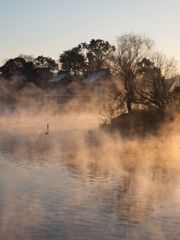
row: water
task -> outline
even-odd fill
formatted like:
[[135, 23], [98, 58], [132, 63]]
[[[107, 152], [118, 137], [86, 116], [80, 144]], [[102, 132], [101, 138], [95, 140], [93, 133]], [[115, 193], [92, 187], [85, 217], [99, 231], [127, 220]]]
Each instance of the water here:
[[[63, 239], [104, 239], [176, 239], [180, 239], [180, 177], [179, 146], [173, 144], [174, 148], [165, 141], [159, 145], [150, 143], [150, 140], [124, 142], [124, 140], [118, 141], [104, 135], [96, 128], [95, 124], [90, 121], [92, 125], [87, 126], [82, 120], [72, 119], [71, 123], [64, 127], [55, 128], [55, 122], [48, 119], [50, 123], [50, 134], [46, 136], [43, 129], [36, 125], [37, 131], [33, 131], [29, 125], [23, 128], [18, 125], [11, 125], [5, 130], [1, 129], [0, 142], [0, 239], [12, 240]], [[174, 139], [171, 138], [171, 145]]]

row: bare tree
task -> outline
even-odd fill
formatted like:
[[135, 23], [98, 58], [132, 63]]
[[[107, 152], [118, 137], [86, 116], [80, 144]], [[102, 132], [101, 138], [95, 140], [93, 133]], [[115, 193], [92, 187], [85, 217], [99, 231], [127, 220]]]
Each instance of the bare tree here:
[[178, 74], [177, 67], [177, 62], [175, 58], [173, 57], [169, 58], [164, 54], [160, 52], [153, 52], [151, 56], [150, 57], [151, 63], [152, 61], [154, 65], [161, 70], [162, 75], [166, 78], [164, 79], [169, 79], [174, 77]]
[[132, 112], [132, 105], [136, 102], [135, 98], [136, 80], [136, 74], [138, 66], [138, 64], [143, 58], [148, 56], [153, 45], [153, 44], [152, 40], [147, 37], [146, 37], [132, 33], [128, 34], [126, 34], [121, 36], [117, 38], [117, 42], [116, 51], [114, 55], [113, 62], [113, 68], [114, 72], [122, 82], [123, 83], [123, 87], [122, 91], [125, 93], [124, 99], [126, 103], [127, 110], [129, 113]]

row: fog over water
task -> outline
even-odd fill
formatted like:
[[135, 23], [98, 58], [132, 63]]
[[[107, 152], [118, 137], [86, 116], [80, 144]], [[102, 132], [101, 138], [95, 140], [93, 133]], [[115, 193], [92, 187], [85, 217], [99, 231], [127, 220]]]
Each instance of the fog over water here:
[[[55, 115], [49, 111], [37, 114], [24, 112], [0, 116], [0, 239], [14, 240], [29, 239], [147, 239], [179, 239], [180, 233], [180, 133], [179, 116], [168, 126], [163, 125], [158, 136], [151, 136], [144, 138], [122, 138], [118, 132], [104, 133], [99, 127], [99, 115], [86, 111], [78, 113], [71, 112]], [[49, 134], [45, 134], [47, 123], [49, 124]]]

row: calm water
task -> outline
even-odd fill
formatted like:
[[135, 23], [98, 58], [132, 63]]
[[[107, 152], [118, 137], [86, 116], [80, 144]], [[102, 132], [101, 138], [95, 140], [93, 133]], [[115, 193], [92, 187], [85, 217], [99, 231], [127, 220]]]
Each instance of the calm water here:
[[146, 140], [138, 142], [134, 141], [126, 142], [103, 136], [99, 130], [90, 130], [80, 123], [81, 127], [70, 127], [53, 130], [50, 124], [50, 134], [46, 136], [41, 128], [37, 131], [22, 131], [17, 127], [10, 131], [1, 130], [0, 141], [0, 239], [6, 240], [67, 239], [140, 239], [180, 239], [180, 146], [169, 146], [165, 140], [158, 144], [151, 144]]

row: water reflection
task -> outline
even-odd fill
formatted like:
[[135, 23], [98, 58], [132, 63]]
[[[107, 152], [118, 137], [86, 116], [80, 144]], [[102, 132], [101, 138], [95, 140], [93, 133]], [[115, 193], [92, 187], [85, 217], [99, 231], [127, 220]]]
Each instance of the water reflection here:
[[179, 148], [172, 145], [166, 142], [157, 145], [154, 139], [125, 141], [116, 136], [106, 136], [98, 130], [86, 130], [76, 131], [60, 130], [47, 136], [42, 133], [22, 134], [1, 134], [0, 143], [0, 239], [110, 239], [177, 239], [180, 234], [179, 226], [180, 222], [180, 177]]

